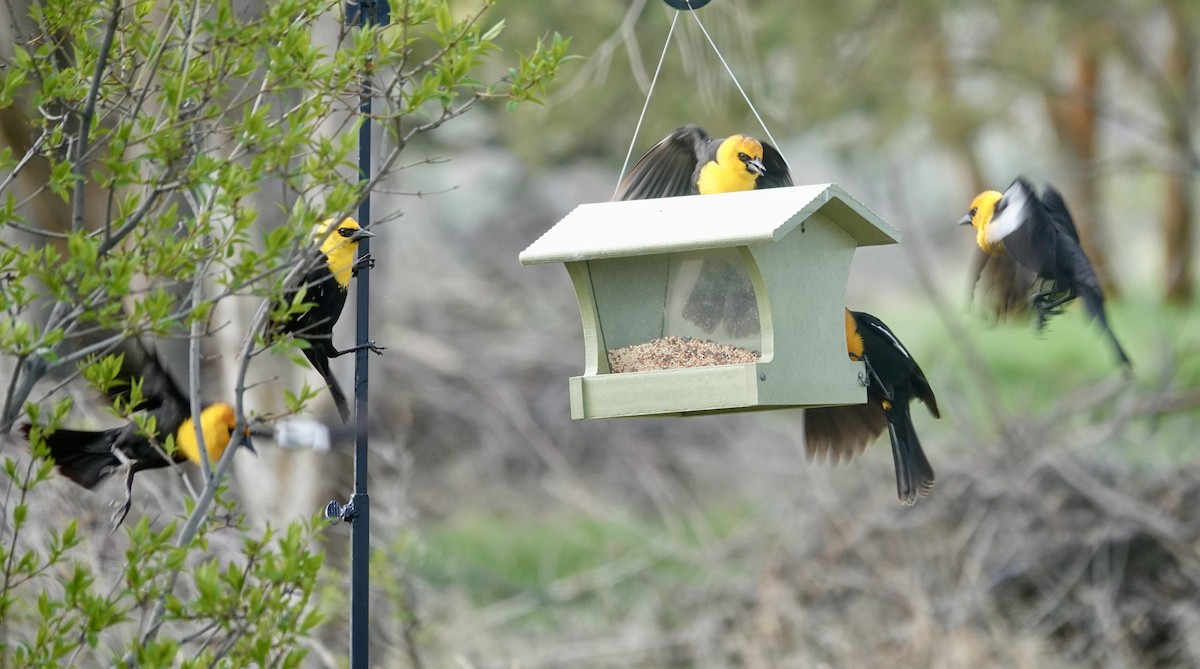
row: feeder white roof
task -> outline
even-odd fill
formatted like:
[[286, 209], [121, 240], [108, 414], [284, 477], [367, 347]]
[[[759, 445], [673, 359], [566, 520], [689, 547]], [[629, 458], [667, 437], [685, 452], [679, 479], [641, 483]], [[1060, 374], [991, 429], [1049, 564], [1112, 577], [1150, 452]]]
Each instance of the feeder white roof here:
[[818, 212], [855, 239], [859, 246], [879, 245], [899, 242], [900, 233], [836, 184], [830, 183], [718, 194], [583, 204], [567, 215], [519, 255], [521, 264], [553, 263], [747, 245], [777, 241]]

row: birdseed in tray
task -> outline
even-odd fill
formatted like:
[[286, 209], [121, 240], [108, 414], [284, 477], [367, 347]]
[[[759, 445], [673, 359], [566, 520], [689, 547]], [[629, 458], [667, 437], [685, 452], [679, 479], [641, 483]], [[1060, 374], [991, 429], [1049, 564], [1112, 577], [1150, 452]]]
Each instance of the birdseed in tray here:
[[672, 335], [645, 343], [628, 346], [608, 351], [608, 358], [612, 373], [619, 373], [749, 363], [758, 362], [759, 354], [747, 349], [694, 338]]

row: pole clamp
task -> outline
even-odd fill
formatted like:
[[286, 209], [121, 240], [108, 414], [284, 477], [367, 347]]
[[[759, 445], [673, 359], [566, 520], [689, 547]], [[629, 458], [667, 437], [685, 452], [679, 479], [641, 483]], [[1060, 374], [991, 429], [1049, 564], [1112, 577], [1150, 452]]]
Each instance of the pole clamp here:
[[332, 525], [336, 525], [343, 521], [352, 523], [358, 515], [357, 511], [354, 506], [353, 502], [349, 502], [343, 505], [335, 500], [329, 502], [325, 508], [324, 517], [330, 521]]

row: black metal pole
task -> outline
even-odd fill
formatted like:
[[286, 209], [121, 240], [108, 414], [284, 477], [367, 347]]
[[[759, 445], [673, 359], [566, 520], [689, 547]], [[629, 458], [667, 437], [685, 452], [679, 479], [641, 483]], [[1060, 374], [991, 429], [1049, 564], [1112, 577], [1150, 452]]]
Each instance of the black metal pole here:
[[[354, 492], [348, 504], [342, 507], [335, 501], [327, 506], [326, 515], [337, 520], [343, 519], [351, 523], [350, 669], [369, 669], [369, 570], [370, 538], [368, 482], [368, 401], [369, 301], [370, 274], [369, 270], [370, 236], [360, 239], [358, 248], [356, 304], [357, 323], [354, 384], [355, 420]], [[371, 125], [372, 97], [370, 76], [365, 74], [360, 95], [359, 113], [363, 116], [359, 133], [359, 183], [368, 183], [371, 173]], [[388, 24], [388, 0], [349, 0], [346, 9], [347, 24], [363, 27]], [[359, 207], [358, 220], [364, 227], [370, 227], [370, 193], [365, 193]]]
[[[369, 299], [370, 272], [365, 269], [357, 273], [356, 309], [357, 319], [354, 386], [355, 419], [354, 492], [349, 503], [353, 510], [351, 548], [351, 584], [350, 669], [369, 669], [369, 569], [370, 533], [367, 459], [368, 383]], [[359, 110], [364, 119], [360, 125], [359, 140], [359, 174], [361, 183], [369, 180], [371, 167], [371, 124], [369, 119], [372, 109], [369, 78], [364, 81]], [[370, 194], [366, 193], [359, 207], [358, 219], [364, 227], [370, 227]], [[369, 0], [360, 0], [359, 26], [369, 24]], [[371, 237], [365, 237], [359, 243], [357, 256], [361, 259], [369, 257]]]

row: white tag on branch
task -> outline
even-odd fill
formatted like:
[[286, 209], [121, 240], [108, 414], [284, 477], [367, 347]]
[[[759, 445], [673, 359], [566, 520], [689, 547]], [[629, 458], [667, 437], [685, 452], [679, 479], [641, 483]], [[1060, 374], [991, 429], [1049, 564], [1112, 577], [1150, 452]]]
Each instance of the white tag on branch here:
[[275, 440], [280, 447], [292, 449], [309, 449], [319, 452], [326, 452], [330, 450], [331, 440], [329, 428], [323, 423], [314, 419], [298, 418], [279, 422], [275, 427]]

